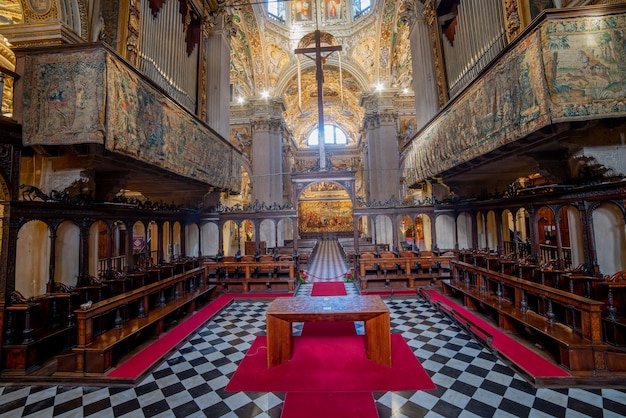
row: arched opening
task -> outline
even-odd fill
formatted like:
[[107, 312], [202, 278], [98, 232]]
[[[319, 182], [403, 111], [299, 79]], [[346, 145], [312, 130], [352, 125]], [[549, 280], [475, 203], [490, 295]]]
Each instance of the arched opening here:
[[79, 275], [80, 234], [80, 229], [75, 223], [68, 221], [64, 221], [57, 229], [55, 244], [55, 262], [54, 281], [58, 283], [62, 283], [69, 286], [73, 286], [77, 284], [77, 279]]
[[477, 237], [478, 245], [479, 249], [483, 249], [487, 248], [487, 231], [486, 218], [482, 212], [478, 212], [476, 215], [477, 229]]
[[457, 234], [457, 245], [458, 249], [468, 249], [472, 248], [472, 218], [470, 214], [466, 212], [463, 212], [458, 215], [457, 220], [456, 228]]
[[425, 214], [420, 214], [415, 217], [415, 229], [416, 245], [419, 250], [431, 250], [432, 245], [431, 221], [429, 216]]
[[435, 222], [437, 244], [437, 248], [441, 250], [447, 250], [454, 249], [455, 245], [454, 241], [455, 231], [455, 226], [454, 219], [451, 215], [447, 214], [441, 214], [436, 217]]
[[219, 229], [217, 224], [213, 222], [207, 222], [202, 224], [200, 232], [201, 238], [201, 250], [203, 255], [214, 255], [218, 253], [219, 249]]
[[380, 215], [375, 218], [375, 243], [383, 248], [387, 251], [391, 250], [393, 247], [393, 225], [392, 221], [389, 216], [384, 215]]
[[15, 288], [20, 293], [26, 298], [34, 297], [46, 293], [46, 285], [49, 280], [50, 250], [50, 229], [46, 223], [38, 220], [34, 220], [28, 222], [21, 227], [18, 233], [17, 244], [15, 274], [16, 279]]
[[197, 224], [193, 223], [186, 224], [184, 229], [185, 233], [185, 256], [198, 257], [200, 249], [199, 244], [200, 232]]
[[618, 206], [612, 203], [603, 203], [592, 212], [592, 218], [595, 242], [597, 263], [603, 275], [611, 275], [619, 271], [626, 269], [626, 232], [624, 216]]
[[415, 235], [413, 221], [410, 215], [403, 215], [400, 222], [400, 228], [399, 228], [401, 235], [399, 239], [402, 249], [407, 250], [413, 250], [415, 247], [415, 240], [414, 242]]
[[298, 219], [299, 235], [304, 238], [313, 238], [323, 236], [347, 237], [352, 236], [354, 228], [353, 223], [353, 209], [352, 202], [348, 193], [342, 186], [335, 182], [323, 181], [308, 186], [300, 195], [298, 199]]
[[493, 251], [497, 250], [498, 244], [497, 226], [496, 221], [496, 216], [494, 211], [489, 211], [487, 215], [487, 238], [488, 240], [487, 245], [489, 249]]
[[541, 254], [541, 260], [545, 262], [550, 262], [558, 260], [558, 252], [556, 236], [557, 232], [556, 221], [553, 213], [550, 208], [544, 206], [539, 208], [537, 215], [537, 220], [539, 232], [539, 239]]
[[276, 224], [273, 220], [269, 219], [264, 219], [260, 225], [260, 246], [267, 248], [273, 248], [277, 246], [277, 237]]
[[565, 267], [576, 267], [586, 262], [585, 261], [583, 239], [582, 222], [580, 213], [578, 209], [569, 205], [561, 208], [559, 214], [560, 221], [567, 223], [567, 241], [565, 238], [565, 232], [561, 230], [562, 241], [564, 246], [564, 255], [566, 249], [565, 242], [569, 242], [570, 265]]

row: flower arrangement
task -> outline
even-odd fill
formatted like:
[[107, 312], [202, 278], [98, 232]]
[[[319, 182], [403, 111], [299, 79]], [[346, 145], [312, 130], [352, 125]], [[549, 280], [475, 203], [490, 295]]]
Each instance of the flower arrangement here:
[[353, 269], [351, 269], [344, 274], [344, 281], [350, 283], [354, 281], [355, 277], [355, 270]]
[[305, 283], [308, 278], [308, 275], [303, 271], [301, 270], [300, 269], [298, 278], [300, 283], [303, 284]]

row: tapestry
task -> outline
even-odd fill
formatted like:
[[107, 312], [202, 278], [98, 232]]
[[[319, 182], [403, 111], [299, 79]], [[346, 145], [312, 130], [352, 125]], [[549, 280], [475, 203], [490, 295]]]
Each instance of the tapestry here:
[[24, 56], [23, 85], [23, 142], [25, 146], [91, 143], [103, 143], [104, 135], [104, 81], [106, 54], [103, 49], [96, 50], [28, 55]]
[[354, 230], [352, 209], [352, 203], [349, 201], [314, 201], [308, 202], [299, 202], [298, 207], [299, 227], [300, 233], [342, 232], [351, 232]]
[[614, 117], [626, 115], [626, 36], [626, 14], [604, 16], [603, 18], [592, 17], [551, 20], [542, 25], [541, 30], [544, 63], [547, 83], [550, 95], [550, 111], [555, 122], [606, 117]]
[[407, 149], [405, 163], [405, 174], [408, 184], [414, 184], [517, 140], [549, 124], [549, 118], [541, 57], [540, 40], [538, 33], [533, 33], [518, 44], [501, 59], [481, 78], [464, 92], [457, 100], [422, 131], [418, 138], [411, 143]]
[[171, 100], [160, 93], [120, 61], [109, 56], [107, 78], [107, 132], [106, 149], [130, 156], [178, 174], [206, 182], [216, 187], [240, 190], [240, 159], [231, 146], [207, 129]]
[[24, 56], [23, 123], [24, 145], [71, 145], [89, 143], [103, 144], [108, 150], [129, 156], [177, 174], [191, 178], [215, 187], [240, 191], [241, 157], [231, 145], [143, 79], [127, 65], [101, 47], [81, 48], [77, 50], [68, 50]]

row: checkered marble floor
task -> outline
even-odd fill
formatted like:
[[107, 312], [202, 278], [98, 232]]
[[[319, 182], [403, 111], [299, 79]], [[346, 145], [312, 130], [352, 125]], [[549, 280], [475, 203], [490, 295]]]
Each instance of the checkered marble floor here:
[[[80, 417], [84, 416], [111, 417], [280, 417], [285, 393], [261, 393], [225, 392], [224, 388], [256, 337], [265, 333], [264, 315], [269, 302], [250, 299], [238, 299], [202, 327], [150, 375], [134, 388], [81, 387], [7, 386], [0, 387], [0, 417]], [[626, 415], [626, 391], [607, 389], [536, 389], [426, 303], [416, 298], [396, 298], [385, 299], [391, 311], [392, 332], [402, 334], [438, 388], [432, 391], [385, 392], [373, 393], [380, 417], [578, 417], [620, 417]], [[306, 296], [311, 289], [311, 283], [300, 287], [299, 296]], [[346, 284], [349, 294], [357, 293], [353, 285]]]

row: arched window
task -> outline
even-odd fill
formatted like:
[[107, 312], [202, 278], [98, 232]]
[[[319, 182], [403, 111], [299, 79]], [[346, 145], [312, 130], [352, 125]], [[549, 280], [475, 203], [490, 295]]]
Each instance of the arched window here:
[[[332, 144], [343, 145], [347, 144], [347, 136], [343, 130], [337, 126], [333, 125], [327, 125], [324, 129], [325, 144]], [[319, 144], [318, 135], [319, 128], [315, 128], [309, 135], [306, 143], [310, 146], [316, 146]]]
[[285, 1], [281, 0], [268, 0], [267, 5], [267, 12], [269, 17], [279, 22], [284, 23], [285, 21]]
[[372, 3], [371, 5], [371, 0], [352, 0], [353, 17], [355, 20], [361, 17], [370, 11], [371, 9]]

